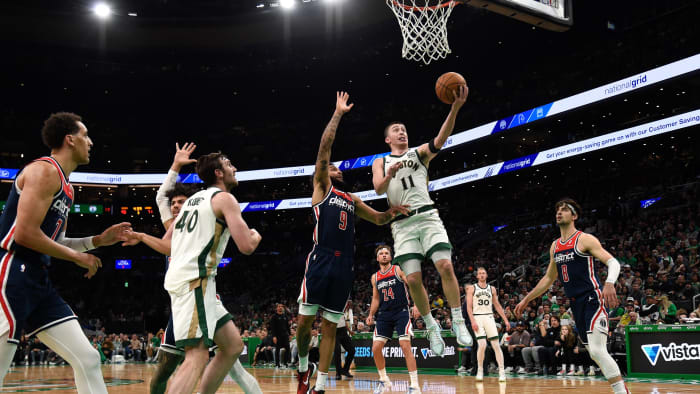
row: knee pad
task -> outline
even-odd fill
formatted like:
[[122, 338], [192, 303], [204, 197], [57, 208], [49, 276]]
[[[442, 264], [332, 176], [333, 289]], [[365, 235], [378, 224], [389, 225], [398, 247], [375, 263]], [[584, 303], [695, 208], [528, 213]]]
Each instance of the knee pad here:
[[443, 249], [439, 250], [435, 250], [430, 257], [433, 262], [434, 263], [441, 260], [450, 260], [451, 262], [451, 250], [446, 249]]
[[421, 260], [417, 259], [409, 259], [404, 261], [399, 263], [399, 264], [401, 268], [407, 276], [413, 273], [417, 272], [421, 272]]
[[601, 371], [605, 377], [608, 380], [622, 375], [618, 365], [608, 352], [606, 347], [607, 335], [601, 332], [595, 332], [588, 333], [588, 339], [589, 343], [586, 347], [592, 360], [600, 367]]

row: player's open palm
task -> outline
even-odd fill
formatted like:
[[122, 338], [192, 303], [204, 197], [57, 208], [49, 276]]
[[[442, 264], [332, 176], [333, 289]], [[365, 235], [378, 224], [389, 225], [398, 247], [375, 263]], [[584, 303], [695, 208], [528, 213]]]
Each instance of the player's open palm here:
[[466, 101], [468, 94], [469, 90], [467, 86], [465, 85], [460, 85], [458, 90], [453, 90], [454, 100], [453, 104], [452, 102], [452, 107], [456, 110], [458, 110], [463, 106]]
[[105, 230], [100, 235], [100, 246], [107, 246], [112, 245], [120, 241], [125, 241], [127, 232], [131, 231], [131, 224], [128, 222], [123, 222], [111, 226]]
[[121, 245], [124, 246], [132, 246], [136, 245], [141, 242], [141, 240], [140, 233], [131, 231], [127, 231], [125, 234], [125, 238], [122, 243]]
[[89, 271], [83, 276], [89, 279], [96, 274], [97, 270], [101, 267], [101, 260], [97, 257], [91, 254], [85, 253], [79, 253], [78, 257], [74, 262], [79, 266], [87, 269]]
[[193, 159], [190, 159], [191, 154], [193, 153], [197, 145], [193, 143], [185, 143], [181, 148], [177, 142], [176, 144], [176, 151], [173, 162], [173, 165], [179, 168], [189, 164], [196, 163], [197, 160]]
[[349, 96], [350, 95], [346, 92], [340, 91], [341, 92], [337, 92], [336, 109], [336, 111], [338, 111], [342, 114], [344, 114], [348, 112], [354, 105], [355, 104], [348, 104]]

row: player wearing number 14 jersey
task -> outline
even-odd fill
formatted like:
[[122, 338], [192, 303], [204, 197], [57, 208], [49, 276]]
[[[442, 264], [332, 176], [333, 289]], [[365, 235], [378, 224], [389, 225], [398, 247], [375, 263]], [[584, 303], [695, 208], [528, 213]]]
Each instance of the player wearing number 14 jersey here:
[[[348, 103], [349, 94], [339, 91], [336, 95], [336, 109], [322, 136], [313, 177], [312, 203], [314, 222], [313, 238], [314, 246], [306, 261], [306, 267], [299, 297], [299, 310], [297, 334], [297, 343], [299, 351], [298, 394], [325, 392], [328, 371], [335, 343], [336, 326], [342, 317], [345, 304], [349, 297], [354, 277], [353, 267], [355, 215], [379, 225], [387, 223], [398, 213], [408, 213], [407, 208], [398, 206], [381, 213], [376, 211], [361, 201], [357, 196], [343, 191], [342, 184], [343, 179], [341, 170], [330, 163], [330, 152], [340, 118], [354, 106]], [[315, 372], [317, 366], [308, 364], [308, 355], [311, 326], [320, 308], [322, 312], [322, 330], [323, 340], [320, 347], [319, 374], [313, 389], [309, 390], [309, 379]]]
[[[571, 299], [572, 311], [578, 334], [592, 358], [598, 365], [616, 394], [629, 393], [617, 364], [607, 351], [608, 321], [606, 306], [613, 308], [618, 304], [615, 287], [620, 270], [620, 263], [602, 247], [598, 239], [592, 235], [575, 229], [575, 222], [581, 213], [581, 207], [572, 199], [563, 199], [555, 204], [557, 226], [560, 226], [561, 237], [553, 242], [550, 248], [550, 262], [546, 273], [533, 290], [516, 306], [515, 312], [518, 317], [531, 300], [535, 299], [548, 290], [558, 277], [563, 285], [566, 296]], [[606, 264], [608, 268], [607, 279], [601, 290], [601, 283], [595, 270], [594, 258]]]

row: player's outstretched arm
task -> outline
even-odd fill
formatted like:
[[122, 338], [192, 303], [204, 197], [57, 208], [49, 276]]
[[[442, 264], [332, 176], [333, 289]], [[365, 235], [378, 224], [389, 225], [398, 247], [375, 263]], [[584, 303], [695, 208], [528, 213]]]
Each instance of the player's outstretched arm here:
[[618, 301], [615, 288], [615, 284], [619, 275], [621, 266], [619, 262], [608, 252], [603, 248], [598, 239], [594, 236], [589, 234], [583, 233], [579, 238], [579, 245], [582, 252], [587, 253], [591, 255], [600, 261], [606, 264], [608, 268], [608, 272], [603, 289], [603, 297], [607, 307], [615, 308], [619, 303]]
[[375, 315], [378, 309], [380, 300], [379, 299], [379, 293], [377, 289], [376, 282], [376, 274], [372, 274], [371, 279], [372, 291], [373, 291], [369, 314], [366, 320], [366, 323], [368, 326], [373, 324]]
[[232, 194], [224, 192], [215, 194], [211, 201], [212, 207], [217, 218], [224, 218], [233, 239], [240, 252], [246, 255], [251, 255], [257, 248], [262, 238], [260, 234], [255, 229], [250, 229], [242, 217], [241, 211], [238, 202]]
[[156, 202], [158, 207], [162, 222], [165, 228], [169, 228], [172, 221], [174, 219], [171, 213], [169, 200], [166, 194], [170, 191], [173, 190], [177, 181], [178, 175], [183, 166], [197, 162], [195, 159], [190, 159], [190, 156], [197, 146], [193, 143], [185, 143], [181, 149], [178, 142], [176, 145], [176, 151], [173, 162], [163, 183], [159, 188], [156, 195]]
[[313, 182], [314, 186], [314, 190], [312, 198], [312, 203], [316, 203], [324, 197], [330, 187], [331, 183], [328, 169], [330, 162], [331, 150], [339, 123], [342, 116], [352, 108], [355, 104], [348, 104], [349, 94], [341, 91], [336, 93], [336, 107], [333, 114], [322, 135], [316, 162]]
[[129, 231], [126, 235], [126, 239], [122, 244], [122, 246], [132, 246], [142, 242], [157, 252], [167, 256], [171, 256], [172, 237], [173, 225], [171, 225], [166, 233], [162, 238], [158, 238], [151, 235], [140, 232]]
[[407, 215], [409, 206], [405, 205], [395, 206], [384, 212], [378, 212], [362, 201], [360, 198], [353, 194], [350, 195], [355, 203], [357, 215], [361, 218], [377, 225], [383, 225], [388, 223], [399, 214]]
[[499, 315], [502, 319], [506, 326], [506, 330], [509, 331], [511, 327], [507, 317], [506, 316], [503, 308], [499, 301], [497, 288], [493, 287], [491, 287], [492, 291], [492, 301], [494, 308]]
[[[54, 194], [62, 187], [57, 168], [46, 162], [35, 162], [24, 168], [22, 176], [24, 181], [19, 199], [16, 221], [15, 240], [18, 244], [43, 254], [64, 260], [71, 261], [88, 270], [86, 277], [91, 278], [101, 266], [100, 259], [93, 255], [79, 252], [55, 241], [48, 237], [41, 229], [41, 225], [51, 205]], [[60, 227], [64, 227], [65, 223], [60, 223]], [[58, 227], [55, 231], [60, 231], [63, 229]]]
[[467, 309], [467, 313], [473, 329], [476, 333], [478, 330], [478, 325], [474, 317], [473, 310], [473, 304], [474, 286], [470, 285], [465, 285], [466, 297]]
[[550, 261], [545, 276], [541, 279], [533, 290], [529, 292], [521, 302], [517, 304], [514, 312], [516, 317], [519, 318], [527, 305], [530, 301], [537, 298], [548, 290], [552, 285], [558, 276], [556, 265], [553, 257], [554, 249], [554, 243], [551, 244], [550, 251]]
[[455, 95], [455, 99], [451, 106], [451, 108], [437, 136], [432, 140], [418, 147], [418, 152], [423, 163], [427, 165], [438, 153], [454, 130], [455, 123], [457, 114], [466, 101], [469, 91], [467, 86], [460, 86], [459, 90]]

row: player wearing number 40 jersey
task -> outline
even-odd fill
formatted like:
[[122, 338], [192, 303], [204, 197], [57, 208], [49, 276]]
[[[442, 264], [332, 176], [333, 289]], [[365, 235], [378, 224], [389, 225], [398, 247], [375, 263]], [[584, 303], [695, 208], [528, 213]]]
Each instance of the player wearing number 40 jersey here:
[[[307, 258], [305, 271], [299, 297], [299, 312], [297, 334], [297, 343], [299, 351], [298, 394], [325, 392], [328, 371], [335, 343], [336, 327], [343, 315], [344, 306], [349, 297], [354, 277], [353, 267], [355, 215], [379, 225], [387, 223], [398, 213], [408, 213], [406, 207], [398, 206], [381, 213], [376, 211], [364, 203], [356, 196], [343, 190], [342, 183], [343, 179], [341, 171], [330, 163], [330, 152], [341, 117], [351, 109], [354, 104], [348, 104], [349, 94], [339, 91], [336, 95], [336, 109], [322, 136], [313, 177], [312, 203], [314, 222], [313, 240], [314, 246]], [[309, 390], [309, 379], [315, 372], [317, 366], [308, 364], [308, 355], [311, 327], [320, 308], [322, 312], [322, 332], [323, 338], [320, 349], [319, 375], [313, 389]]]
[[[533, 290], [517, 305], [515, 310], [516, 316], [520, 316], [530, 301], [538, 297], [549, 289], [558, 277], [563, 285], [567, 297], [571, 299], [573, 316], [580, 337], [591, 357], [598, 365], [616, 394], [629, 393], [616, 362], [609, 354], [607, 350], [608, 319], [606, 307], [615, 307], [618, 303], [615, 286], [620, 270], [620, 264], [612, 255], [603, 248], [597, 238], [589, 234], [578, 231], [574, 226], [582, 211], [580, 207], [573, 199], [563, 199], [555, 204], [556, 222], [560, 229], [561, 237], [553, 242], [550, 248], [550, 262], [546, 273]], [[594, 257], [608, 266], [607, 279], [601, 291], [601, 283], [595, 271]]]

